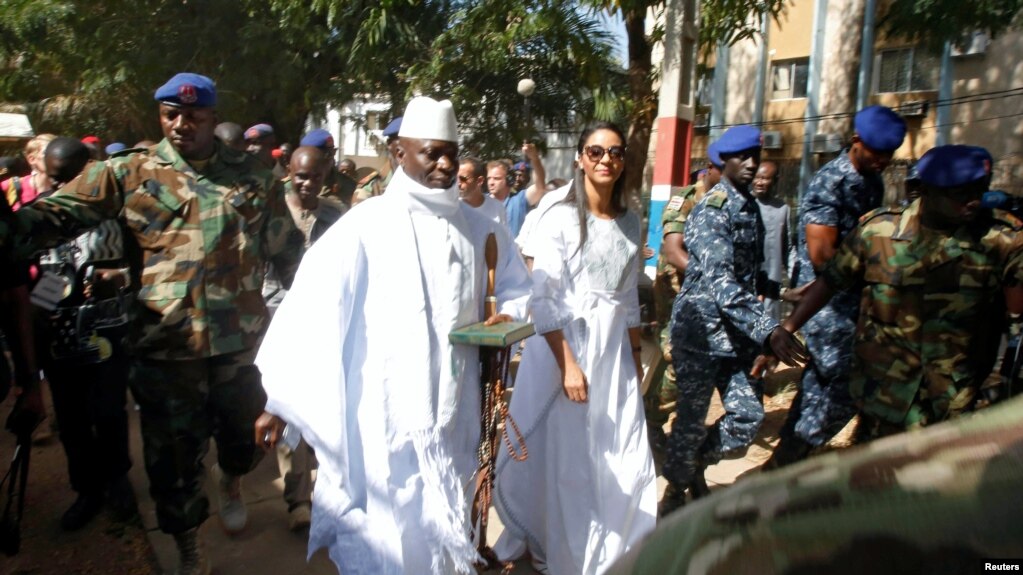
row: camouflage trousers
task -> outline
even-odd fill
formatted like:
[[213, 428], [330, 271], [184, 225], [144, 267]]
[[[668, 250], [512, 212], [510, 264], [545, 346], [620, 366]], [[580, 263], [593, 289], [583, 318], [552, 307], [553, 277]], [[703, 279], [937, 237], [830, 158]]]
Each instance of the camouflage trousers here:
[[[688, 351], [684, 353], [677, 348], [672, 352], [677, 378], [678, 399], [676, 414], [668, 440], [662, 475], [673, 484], [682, 488], [690, 483], [699, 468], [715, 463], [729, 452], [746, 447], [752, 443], [764, 418], [762, 383], [747, 374], [752, 364], [752, 357], [741, 356], [736, 358], [710, 356], [705, 353]], [[714, 389], [718, 390], [726, 412], [708, 429], [705, 423]]]
[[253, 363], [255, 350], [196, 360], [161, 360], [135, 358], [128, 381], [133, 395], [139, 405], [145, 464], [160, 529], [167, 533], [179, 533], [202, 524], [208, 516], [209, 502], [203, 490], [204, 469], [202, 460], [208, 451], [210, 436], [216, 439], [218, 464], [227, 474], [242, 475], [253, 469], [263, 457], [263, 452], [254, 441], [254, 423], [267, 403], [259, 372]]
[[650, 385], [643, 397], [647, 425], [661, 427], [667, 423], [670, 415], [676, 408], [677, 391], [675, 370], [671, 362], [672, 350], [669, 325], [661, 329], [659, 341], [662, 355], [654, 367]]
[[[808, 321], [802, 329], [812, 360], [804, 369], [800, 386], [780, 433], [782, 439], [796, 437], [813, 446], [823, 445], [839, 432], [850, 421], [857, 411], [849, 390], [849, 375], [852, 368], [852, 349], [858, 311], [858, 306], [849, 307], [848, 302], [839, 301], [836, 307], [834, 300]], [[847, 297], [846, 292], [837, 296]]]

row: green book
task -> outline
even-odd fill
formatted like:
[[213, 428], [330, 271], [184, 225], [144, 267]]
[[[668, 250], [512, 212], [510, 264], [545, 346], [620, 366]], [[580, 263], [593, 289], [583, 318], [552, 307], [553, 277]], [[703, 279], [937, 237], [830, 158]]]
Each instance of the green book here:
[[511, 322], [500, 323], [490, 326], [485, 326], [483, 322], [478, 322], [458, 329], [449, 334], [449, 342], [456, 344], [471, 345], [493, 347], [507, 347], [536, 333], [534, 327], [531, 323]]

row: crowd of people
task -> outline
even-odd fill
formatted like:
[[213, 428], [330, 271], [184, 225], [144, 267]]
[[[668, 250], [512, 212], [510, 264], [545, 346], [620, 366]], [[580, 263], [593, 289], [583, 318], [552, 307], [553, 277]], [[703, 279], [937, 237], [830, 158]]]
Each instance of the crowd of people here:
[[[522, 162], [460, 155], [458, 125], [451, 103], [418, 96], [384, 129], [389, 164], [382, 170], [359, 170], [351, 159], [340, 160], [330, 132], [311, 129], [295, 147], [278, 140], [273, 126], [220, 122], [212, 79], [182, 72], [154, 92], [163, 141], [101, 147], [98, 138], [37, 136], [24, 149], [31, 172], [4, 180], [0, 219], [3, 323], [20, 412], [44, 415], [43, 380], [47, 381], [76, 499], [61, 521], [64, 530], [80, 529], [107, 503], [124, 518], [136, 512], [129, 471], [126, 389], [139, 407], [146, 470], [160, 529], [176, 539], [180, 574], [207, 574], [212, 569], [198, 530], [212, 512], [202, 487], [210, 438], [218, 444], [212, 482], [218, 519], [229, 534], [243, 531], [248, 519], [240, 481], [272, 449], [277, 455], [292, 530], [309, 529], [310, 550], [325, 548], [342, 573], [467, 573], [491, 560], [527, 559], [541, 574], [602, 574], [649, 537], [660, 519], [708, 495], [705, 468], [749, 448], [764, 421], [763, 375], [780, 363], [803, 367], [799, 390], [766, 471], [802, 461], [858, 414], [857, 444], [944, 421], [975, 409], [1009, 318], [1023, 313], [1023, 223], [1006, 212], [981, 207], [994, 160], [982, 147], [959, 145], [932, 148], [915, 165], [920, 198], [896, 207], [882, 207], [883, 173], [905, 137], [905, 122], [891, 109], [874, 105], [857, 113], [849, 146], [819, 170], [800, 199], [797, 230], [789, 231], [790, 207], [776, 196], [778, 166], [761, 158], [761, 131], [736, 125], [712, 143], [696, 184], [678, 189], [665, 207], [653, 302], [661, 349], [645, 395], [639, 277], [645, 254], [643, 215], [628, 210], [624, 187], [626, 136], [616, 124], [597, 123], [582, 131], [570, 180], [550, 179], [535, 144], [522, 144]], [[496, 460], [494, 505], [506, 529], [492, 547], [473, 539], [469, 519], [481, 438], [480, 353], [476, 347], [451, 343], [447, 334], [468, 324], [530, 321], [538, 333], [524, 343], [508, 414], [530, 456], [501, 451]], [[662, 456], [667, 489], [658, 503], [654, 455]], [[705, 422], [716, 389], [725, 413], [710, 426]], [[494, 286], [496, 314], [483, 316], [487, 282]]]

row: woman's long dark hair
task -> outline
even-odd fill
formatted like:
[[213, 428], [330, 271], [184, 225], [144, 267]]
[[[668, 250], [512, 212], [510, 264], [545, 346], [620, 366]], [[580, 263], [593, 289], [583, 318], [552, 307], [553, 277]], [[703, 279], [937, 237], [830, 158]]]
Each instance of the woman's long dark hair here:
[[[579, 220], [580, 236], [578, 251], [582, 250], [588, 236], [586, 223], [589, 207], [585, 186], [585, 171], [581, 168], [584, 154], [583, 149], [589, 137], [597, 131], [604, 130], [612, 131], [619, 137], [624, 148], [626, 140], [624, 132], [615, 124], [608, 122], [598, 122], [587, 127], [580, 135], [577, 146], [578, 165], [571, 190], [562, 202], [575, 204]], [[611, 207], [617, 216], [627, 212], [627, 204], [624, 196], [625, 168], [613, 185], [611, 203]]]

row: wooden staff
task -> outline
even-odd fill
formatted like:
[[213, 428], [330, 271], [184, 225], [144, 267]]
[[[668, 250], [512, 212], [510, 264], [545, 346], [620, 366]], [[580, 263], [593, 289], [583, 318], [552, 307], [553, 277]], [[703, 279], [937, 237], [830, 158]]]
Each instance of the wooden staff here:
[[[507, 415], [507, 406], [504, 400], [504, 380], [511, 354], [510, 347], [481, 347], [481, 439], [478, 452], [479, 464], [472, 507], [472, 523], [474, 527], [477, 549], [484, 561], [480, 569], [490, 569], [500, 566], [498, 559], [487, 543], [488, 514], [491, 505], [497, 455], [501, 434], [497, 431], [502, 420], [513, 427], [519, 439], [519, 448], [517, 453], [510, 440], [506, 437], [510, 454], [514, 459], [523, 460], [527, 457], [525, 446], [517, 427]], [[487, 320], [497, 314], [497, 302], [495, 294], [496, 271], [498, 251], [495, 235], [491, 233], [487, 238], [485, 246], [485, 259], [488, 271], [484, 312]]]

